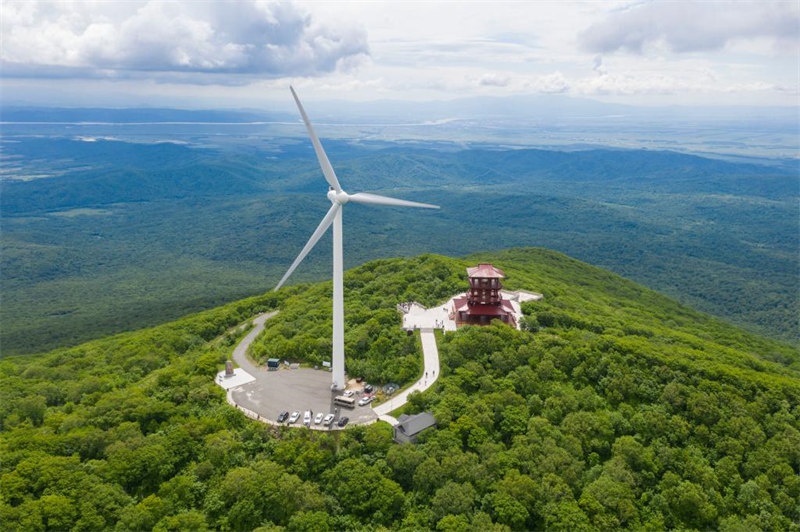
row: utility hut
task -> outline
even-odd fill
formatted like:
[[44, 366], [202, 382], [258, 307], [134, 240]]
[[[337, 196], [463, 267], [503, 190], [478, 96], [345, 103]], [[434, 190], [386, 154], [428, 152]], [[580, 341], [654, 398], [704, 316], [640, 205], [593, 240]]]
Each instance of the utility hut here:
[[396, 443], [416, 443], [417, 437], [420, 433], [432, 427], [436, 427], [436, 421], [432, 414], [427, 412], [423, 412], [415, 415], [402, 414], [398, 419], [398, 423], [393, 430], [394, 433], [393, 438]]
[[501, 280], [506, 277], [502, 271], [490, 264], [481, 264], [467, 269], [469, 281], [469, 289], [463, 297], [454, 298], [452, 311], [457, 327], [468, 324], [475, 325], [488, 325], [493, 319], [497, 319], [516, 328], [516, 321], [513, 307], [510, 301], [503, 298], [501, 291], [502, 287]]

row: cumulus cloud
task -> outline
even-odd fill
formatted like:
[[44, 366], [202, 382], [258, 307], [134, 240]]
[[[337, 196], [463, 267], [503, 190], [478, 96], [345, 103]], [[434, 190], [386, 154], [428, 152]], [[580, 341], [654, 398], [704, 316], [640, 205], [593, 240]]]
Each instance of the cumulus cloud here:
[[352, 67], [356, 59], [369, 53], [365, 30], [356, 27], [332, 28], [315, 23], [309, 15], [290, 2], [280, 1], [239, 0], [228, 2], [171, 2], [163, 0], [132, 2], [70, 2], [35, 2], [24, 0], [20, 2], [4, 1], [2, 26], [3, 44], [1, 55], [4, 76], [114, 77], [158, 73], [169, 75], [176, 81], [195, 81], [199, 74], [251, 75], [261, 77], [310, 76]]
[[623, 49], [641, 54], [647, 45], [663, 45], [675, 52], [688, 52], [721, 49], [733, 40], [767, 38], [773, 40], [775, 47], [779, 49], [797, 45], [800, 25], [800, 6], [794, 2], [758, 0], [754, 1], [676, 2], [651, 2], [634, 5], [627, 9], [613, 12], [604, 19], [591, 25], [579, 35], [579, 42], [585, 50], [596, 53], [608, 53]]

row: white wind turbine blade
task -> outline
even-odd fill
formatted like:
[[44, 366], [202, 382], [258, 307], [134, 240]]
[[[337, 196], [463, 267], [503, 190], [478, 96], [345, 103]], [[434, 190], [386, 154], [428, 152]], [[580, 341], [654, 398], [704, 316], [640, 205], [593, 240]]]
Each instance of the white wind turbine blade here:
[[334, 171], [320, 142], [302, 105], [294, 89], [290, 85], [290, 89], [307, 129], [317, 157], [325, 178], [330, 185], [337, 192], [341, 192], [342, 190]]
[[274, 290], [278, 291], [300, 263], [311, 250], [332, 223], [336, 214], [341, 207], [340, 203], [334, 203], [331, 207], [314, 232], [307, 243], [278, 284]]
[[396, 206], [438, 209], [441, 207], [435, 205], [415, 202], [387, 197], [368, 193], [355, 193], [357, 194], [348, 195], [348, 201], [353, 202], [366, 204], [381, 205]]

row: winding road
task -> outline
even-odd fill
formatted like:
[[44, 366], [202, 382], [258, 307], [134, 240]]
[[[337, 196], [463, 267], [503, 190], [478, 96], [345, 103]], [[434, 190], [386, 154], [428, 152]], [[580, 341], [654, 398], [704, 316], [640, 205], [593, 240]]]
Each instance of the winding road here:
[[[434, 329], [430, 328], [420, 329], [424, 366], [423, 375], [420, 379], [385, 402], [372, 408], [379, 419], [387, 422], [393, 426], [398, 424], [397, 420], [388, 413], [407, 404], [409, 395], [415, 391], [423, 391], [430, 387], [438, 379], [440, 371], [439, 358]], [[251, 362], [247, 355], [248, 349], [257, 336], [264, 330], [266, 320], [276, 315], [278, 310], [260, 315], [253, 319], [254, 328], [245, 336], [235, 348], [232, 355], [233, 360], [239, 367], [250, 375], [254, 375], [268, 371], [264, 368], [257, 366]], [[229, 389], [228, 396], [228, 401], [246, 411], [246, 406], [237, 402]], [[268, 419], [258, 416], [250, 416], [269, 423]]]
[[264, 330], [266, 320], [276, 315], [279, 311], [272, 311], [272, 312], [261, 314], [254, 318], [252, 322], [255, 326], [242, 340], [236, 347], [233, 352], [232, 357], [235, 363], [244, 370], [252, 375], [256, 373], [265, 371], [265, 369], [260, 368], [252, 363], [247, 356], [247, 352], [250, 346], [257, 336]]

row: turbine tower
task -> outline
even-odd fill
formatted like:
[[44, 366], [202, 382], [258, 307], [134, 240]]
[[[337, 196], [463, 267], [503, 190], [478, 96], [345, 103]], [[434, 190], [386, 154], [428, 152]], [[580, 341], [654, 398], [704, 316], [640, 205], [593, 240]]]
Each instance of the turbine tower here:
[[327, 197], [333, 204], [306, 244], [276, 287], [276, 291], [281, 287], [330, 226], [333, 225], [333, 305], [332, 358], [332, 389], [339, 390], [346, 388], [344, 365], [344, 345], [343, 270], [342, 223], [342, 208], [346, 203], [351, 202], [367, 204], [438, 209], [438, 206], [364, 193], [348, 194], [341, 187], [334, 171], [305, 111], [294, 89], [289, 87], [306, 127], [324, 176], [330, 186]]

